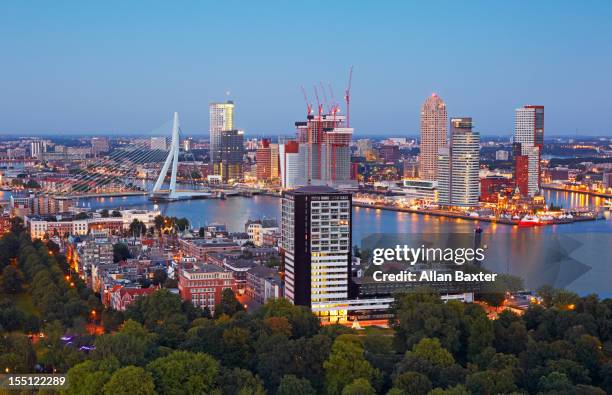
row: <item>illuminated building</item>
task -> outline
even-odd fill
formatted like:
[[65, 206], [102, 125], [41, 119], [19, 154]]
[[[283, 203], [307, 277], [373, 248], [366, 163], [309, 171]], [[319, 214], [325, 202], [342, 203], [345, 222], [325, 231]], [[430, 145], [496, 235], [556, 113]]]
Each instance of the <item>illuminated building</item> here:
[[536, 106], [528, 105], [515, 110], [515, 130], [514, 143], [519, 143], [521, 147], [521, 155], [527, 157], [528, 165], [528, 189], [527, 194], [532, 197], [539, 192], [541, 180], [540, 171], [540, 160], [543, 147], [544, 137], [544, 106]]
[[221, 137], [219, 143], [219, 161], [219, 174], [224, 182], [227, 182], [231, 180], [239, 180], [243, 178], [244, 135], [243, 130], [225, 130], [220, 133]]
[[419, 164], [419, 177], [424, 180], [431, 180], [433, 181], [438, 179], [438, 153], [440, 149], [447, 146], [447, 112], [445, 103], [438, 95], [434, 93], [426, 99], [421, 108], [420, 123], [420, 135], [421, 133]]
[[309, 307], [322, 321], [335, 322], [346, 320], [348, 312], [349, 287], [351, 268], [351, 195], [326, 186], [309, 186], [290, 191], [283, 192], [281, 207], [281, 252], [284, 264], [285, 297], [295, 304]]
[[479, 189], [480, 134], [472, 130], [472, 118], [451, 118], [451, 141], [449, 147], [438, 149], [438, 172], [439, 204], [453, 206], [470, 207], [478, 205]]
[[488, 176], [488, 177], [480, 179], [480, 200], [484, 202], [497, 203], [501, 194], [506, 195], [504, 192], [509, 192], [511, 193], [515, 186], [513, 180], [506, 177], [500, 176]]
[[195, 263], [189, 267], [180, 268], [179, 275], [178, 288], [181, 299], [185, 301], [190, 301], [194, 306], [202, 308], [207, 307], [213, 314], [215, 306], [220, 303], [222, 293], [224, 289], [230, 289], [235, 292], [236, 290], [236, 282], [231, 272], [216, 265], [200, 263]]
[[209, 121], [210, 143], [210, 156], [213, 167], [214, 174], [221, 174], [221, 146], [222, 132], [235, 129], [233, 120], [234, 116], [234, 104], [231, 100], [225, 103], [211, 103], [209, 106]]
[[279, 144], [271, 144], [268, 139], [262, 139], [261, 143], [256, 152], [257, 174], [257, 181], [270, 182], [279, 178]]
[[283, 144], [279, 144], [280, 171], [281, 181], [281, 187], [284, 189], [293, 189], [299, 186], [303, 186], [305, 182], [304, 173], [304, 155], [300, 151], [299, 143], [296, 141], [289, 141]]

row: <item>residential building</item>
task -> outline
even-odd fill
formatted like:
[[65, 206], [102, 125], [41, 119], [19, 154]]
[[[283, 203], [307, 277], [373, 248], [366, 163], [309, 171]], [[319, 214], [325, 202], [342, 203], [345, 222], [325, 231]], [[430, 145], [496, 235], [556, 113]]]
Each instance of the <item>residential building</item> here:
[[261, 304], [265, 304], [268, 300], [282, 298], [283, 296], [283, 288], [280, 276], [277, 270], [261, 265], [259, 265], [248, 270], [246, 276], [246, 294], [254, 301]]
[[249, 220], [245, 225], [245, 230], [249, 236], [249, 239], [255, 246], [259, 247], [264, 246], [264, 237], [266, 233], [274, 233], [278, 232], [279, 228], [277, 221], [274, 219], [261, 219], [257, 220]]
[[91, 138], [91, 151], [92, 155], [97, 156], [104, 153], [108, 153], [110, 150], [109, 138], [107, 137], [95, 137]]
[[117, 285], [109, 291], [110, 305], [111, 308], [118, 311], [125, 311], [129, 305], [136, 301], [137, 298], [149, 296], [158, 289], [154, 287], [146, 288], [130, 288], [119, 285]]
[[210, 156], [213, 167], [213, 174], [217, 175], [221, 174], [221, 131], [234, 130], [234, 104], [231, 100], [224, 103], [209, 103], [209, 122], [210, 144]]
[[281, 187], [284, 189], [293, 189], [299, 186], [304, 186], [306, 181], [304, 174], [304, 157], [303, 153], [300, 153], [300, 144], [296, 141], [289, 141], [279, 145], [280, 170], [281, 180]]
[[236, 290], [236, 283], [231, 272], [227, 270], [214, 265], [202, 263], [194, 263], [188, 267], [184, 267], [179, 270], [179, 279], [178, 283], [179, 293], [182, 300], [189, 301], [196, 307], [207, 308], [214, 313], [215, 306], [220, 303], [223, 290], [230, 289], [235, 292]]
[[521, 155], [527, 156], [528, 166], [528, 189], [527, 194], [532, 197], [539, 192], [541, 182], [540, 165], [541, 153], [543, 148], [544, 138], [544, 106], [534, 105], [528, 105], [515, 110], [515, 128], [514, 143], [520, 143], [521, 147]]
[[434, 93], [426, 99], [421, 108], [420, 121], [420, 131], [421, 137], [420, 144], [419, 167], [419, 177], [423, 180], [430, 180], [434, 181], [438, 179], [438, 153], [440, 149], [447, 147], [447, 124], [448, 120], [446, 106], [443, 100], [436, 94]]
[[309, 307], [322, 321], [335, 322], [345, 320], [347, 316], [347, 306], [349, 295], [349, 278], [351, 271], [351, 195], [325, 186], [307, 186], [283, 193], [281, 207], [281, 251], [284, 267], [285, 295], [292, 303]]

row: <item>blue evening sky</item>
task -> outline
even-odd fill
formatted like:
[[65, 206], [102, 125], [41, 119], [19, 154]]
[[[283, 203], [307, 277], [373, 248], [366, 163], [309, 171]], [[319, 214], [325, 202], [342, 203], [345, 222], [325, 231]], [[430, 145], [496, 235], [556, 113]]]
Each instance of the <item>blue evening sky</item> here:
[[148, 132], [170, 119], [172, 111], [180, 111], [184, 134], [200, 134], [208, 131], [208, 102], [225, 100], [227, 90], [236, 104], [236, 125], [251, 135], [293, 134], [293, 122], [303, 118], [306, 109], [299, 86], [303, 84], [311, 94], [313, 83], [332, 82], [337, 100], [343, 97], [350, 65], [354, 65], [351, 114], [356, 134], [408, 135], [418, 133], [419, 107], [426, 96], [436, 91], [446, 102], [450, 116], [471, 116], [482, 134], [508, 134], [512, 132], [514, 108], [526, 104], [546, 105], [546, 134], [612, 135], [612, 1], [226, 1], [31, 1], [5, 0], [0, 3], [0, 134], [55, 133], [79, 134]]

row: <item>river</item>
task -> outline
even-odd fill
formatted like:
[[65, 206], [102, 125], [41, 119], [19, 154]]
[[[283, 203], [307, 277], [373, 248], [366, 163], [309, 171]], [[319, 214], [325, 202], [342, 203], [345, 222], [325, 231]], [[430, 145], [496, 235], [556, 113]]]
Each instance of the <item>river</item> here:
[[[559, 287], [564, 287], [580, 294], [596, 293], [612, 298], [612, 220], [599, 220], [532, 228], [527, 228], [491, 223], [479, 223], [483, 230], [483, 243], [488, 246], [490, 252], [485, 263], [486, 267], [497, 272], [506, 272], [523, 277], [527, 287], [534, 289], [546, 283]], [[192, 226], [196, 228], [211, 223], [225, 223], [230, 231], [244, 231], [244, 224], [248, 219], [280, 217], [280, 199], [269, 196], [255, 196], [251, 198], [241, 197], [231, 197], [224, 200], [194, 200], [159, 203], [159, 207], [164, 215], [188, 218]], [[472, 233], [477, 223], [473, 221], [356, 207], [353, 210], [353, 245], [360, 245], [363, 238], [373, 234], [441, 234]], [[144, 196], [82, 199], [77, 204], [93, 208], [142, 208], [151, 209], [154, 205]], [[570, 192], [546, 190], [544, 194], [547, 202], [566, 208], [577, 207], [593, 207], [603, 204], [603, 199]]]

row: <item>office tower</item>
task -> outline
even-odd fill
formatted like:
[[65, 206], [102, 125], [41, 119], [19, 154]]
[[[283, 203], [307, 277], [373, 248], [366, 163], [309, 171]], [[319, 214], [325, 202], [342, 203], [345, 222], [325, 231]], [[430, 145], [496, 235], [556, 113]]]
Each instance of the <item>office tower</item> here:
[[262, 139], [256, 152], [257, 174], [257, 180], [264, 182], [271, 182], [279, 179], [279, 144], [271, 144], [268, 139]]
[[231, 100], [224, 103], [210, 103], [209, 108], [209, 121], [210, 143], [210, 156], [213, 167], [214, 174], [220, 174], [220, 165], [221, 161], [220, 157], [221, 131], [234, 130], [234, 124], [233, 120], [234, 116], [234, 104]]
[[109, 139], [108, 137], [94, 137], [92, 138], [91, 139], [91, 151], [94, 156], [97, 156], [102, 153], [106, 153], [109, 152], [110, 148]]
[[294, 304], [308, 307], [324, 321], [335, 322], [346, 319], [351, 268], [351, 195], [326, 186], [307, 186], [291, 191], [285, 191], [282, 198], [281, 209], [281, 250], [285, 271], [285, 295]]
[[480, 144], [480, 138], [479, 133], [472, 131], [472, 118], [452, 118], [451, 121], [451, 186], [451, 200], [453, 205], [460, 206], [477, 206], [479, 194], [479, 168], [480, 156], [479, 152]]
[[279, 144], [279, 154], [281, 187], [284, 189], [294, 189], [299, 186], [303, 186], [305, 182], [304, 176], [304, 169], [305, 167], [303, 157], [300, 153], [299, 148], [299, 143], [296, 141], [287, 141], [287, 142]]
[[480, 138], [479, 133], [472, 131], [472, 118], [451, 118], [451, 138], [449, 147], [438, 149], [437, 161], [438, 173], [437, 178], [439, 191], [438, 200], [440, 205], [445, 205], [467, 207], [478, 206], [479, 184]]
[[451, 206], [451, 165], [450, 150], [447, 146], [438, 150], [437, 163], [438, 172], [437, 176], [438, 194], [438, 204], [444, 206]]
[[225, 130], [220, 132], [219, 149], [219, 169], [223, 182], [233, 181], [237, 181], [243, 178], [244, 137], [244, 132], [241, 130]]
[[43, 141], [40, 140], [36, 140], [31, 142], [30, 152], [30, 156], [34, 158], [38, 158], [42, 156], [42, 153], [46, 152], [45, 151], [45, 146]]
[[420, 144], [419, 167], [419, 177], [424, 180], [437, 180], [437, 158], [439, 149], [447, 146], [447, 124], [448, 120], [446, 106], [441, 98], [434, 93], [426, 99], [421, 108], [420, 127], [421, 139]]
[[528, 190], [527, 194], [530, 196], [537, 194], [540, 188], [540, 160], [543, 147], [544, 137], [544, 106], [528, 105], [515, 110], [515, 128], [514, 143], [521, 143], [521, 155], [528, 157], [529, 166], [528, 171]]
[[168, 150], [166, 139], [165, 137], [151, 137], [150, 140], [150, 149], [153, 150], [160, 150], [164, 151]]
[[304, 163], [305, 167], [304, 176], [307, 184], [314, 185], [344, 186], [356, 183], [351, 179], [350, 146], [353, 130], [345, 126], [345, 117], [334, 112], [330, 114], [309, 115], [306, 121], [296, 122], [297, 139], [300, 144], [300, 149], [304, 154]]

